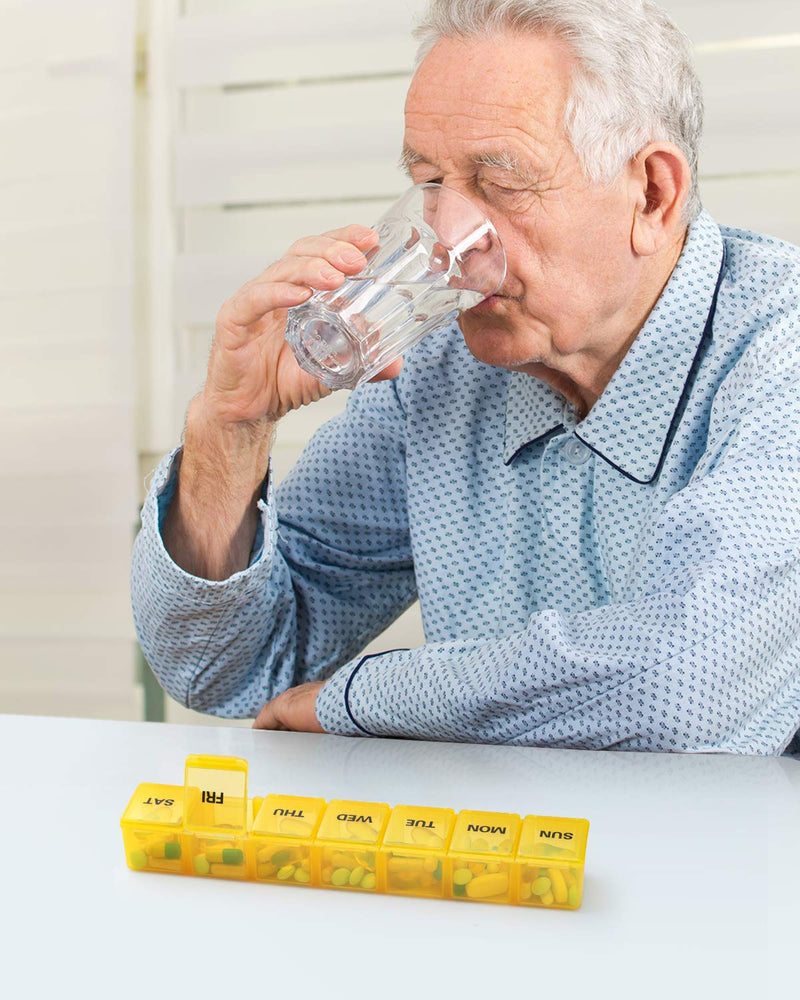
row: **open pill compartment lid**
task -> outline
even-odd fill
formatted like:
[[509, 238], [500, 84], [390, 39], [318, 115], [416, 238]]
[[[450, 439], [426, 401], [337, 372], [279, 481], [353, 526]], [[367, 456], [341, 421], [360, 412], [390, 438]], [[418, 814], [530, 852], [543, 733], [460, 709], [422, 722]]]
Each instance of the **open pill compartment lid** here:
[[240, 758], [204, 755], [191, 755], [186, 758], [184, 795], [185, 825], [186, 830], [209, 832], [246, 832], [248, 815], [247, 784], [248, 765], [246, 760]]

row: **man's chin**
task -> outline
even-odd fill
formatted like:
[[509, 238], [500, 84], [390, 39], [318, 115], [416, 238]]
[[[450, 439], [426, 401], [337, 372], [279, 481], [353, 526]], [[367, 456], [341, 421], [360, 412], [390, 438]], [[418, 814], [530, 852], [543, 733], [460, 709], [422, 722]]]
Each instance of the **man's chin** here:
[[520, 357], [519, 346], [512, 331], [503, 325], [484, 316], [472, 315], [468, 312], [461, 315], [458, 322], [468, 350], [478, 361], [496, 367], [513, 369], [526, 362]]

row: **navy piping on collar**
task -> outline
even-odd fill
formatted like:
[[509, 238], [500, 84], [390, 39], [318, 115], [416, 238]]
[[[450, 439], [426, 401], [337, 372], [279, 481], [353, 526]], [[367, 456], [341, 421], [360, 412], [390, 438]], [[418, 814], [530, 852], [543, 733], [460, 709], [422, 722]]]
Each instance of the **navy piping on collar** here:
[[367, 660], [385, 655], [394, 652], [408, 651], [408, 647], [398, 649], [388, 650], [378, 653], [370, 654], [363, 656], [351, 673], [346, 684], [344, 694], [344, 702], [347, 713], [353, 725], [366, 735], [376, 737], [380, 735], [367, 730], [356, 720], [351, 711], [349, 703], [349, 691], [356, 674], [362, 666]]
[[648, 479], [638, 479], [606, 458], [603, 454], [575, 433], [576, 438], [609, 465], [628, 479], [640, 485], [649, 485], [657, 480], [661, 472], [668, 452], [686, 407], [690, 393], [701, 364], [712, 338], [712, 329], [720, 287], [726, 271], [727, 259], [727, 252], [723, 243], [721, 264], [704, 330], [671, 422], [657, 466], [652, 476]]
[[517, 449], [504, 463], [505, 467], [510, 465], [524, 449], [534, 444], [545, 441], [565, 430], [564, 424], [559, 424], [540, 435], [536, 438], [521, 444]]

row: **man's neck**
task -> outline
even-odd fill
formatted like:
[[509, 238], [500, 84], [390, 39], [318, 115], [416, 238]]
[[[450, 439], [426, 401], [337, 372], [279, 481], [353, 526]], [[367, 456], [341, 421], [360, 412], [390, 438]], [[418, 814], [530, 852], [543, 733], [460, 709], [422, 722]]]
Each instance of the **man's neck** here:
[[639, 286], [636, 296], [629, 301], [623, 315], [619, 319], [619, 335], [607, 338], [613, 346], [600, 357], [595, 357], [582, 368], [573, 372], [559, 371], [540, 364], [527, 365], [523, 370], [527, 373], [548, 383], [575, 406], [580, 420], [584, 419], [605, 389], [641, 330], [666, 287], [682, 253], [688, 231], [685, 227], [676, 240], [658, 254], [658, 259], [653, 259]]

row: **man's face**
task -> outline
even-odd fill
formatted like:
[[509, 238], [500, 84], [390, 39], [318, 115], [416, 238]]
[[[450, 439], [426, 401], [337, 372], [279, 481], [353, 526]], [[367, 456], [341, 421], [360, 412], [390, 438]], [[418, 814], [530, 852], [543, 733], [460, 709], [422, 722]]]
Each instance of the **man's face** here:
[[506, 251], [509, 272], [499, 295], [462, 314], [460, 324], [467, 346], [476, 358], [494, 366], [523, 370], [557, 384], [561, 374], [578, 382], [619, 340], [631, 302], [636, 296], [638, 270], [630, 242], [633, 212], [630, 189], [624, 178], [610, 190], [587, 182], [563, 129], [564, 108], [568, 95], [572, 57], [560, 41], [506, 33], [486, 39], [442, 39], [424, 60], [412, 81], [406, 104], [405, 155], [414, 183], [438, 180], [478, 203], [496, 226]]

